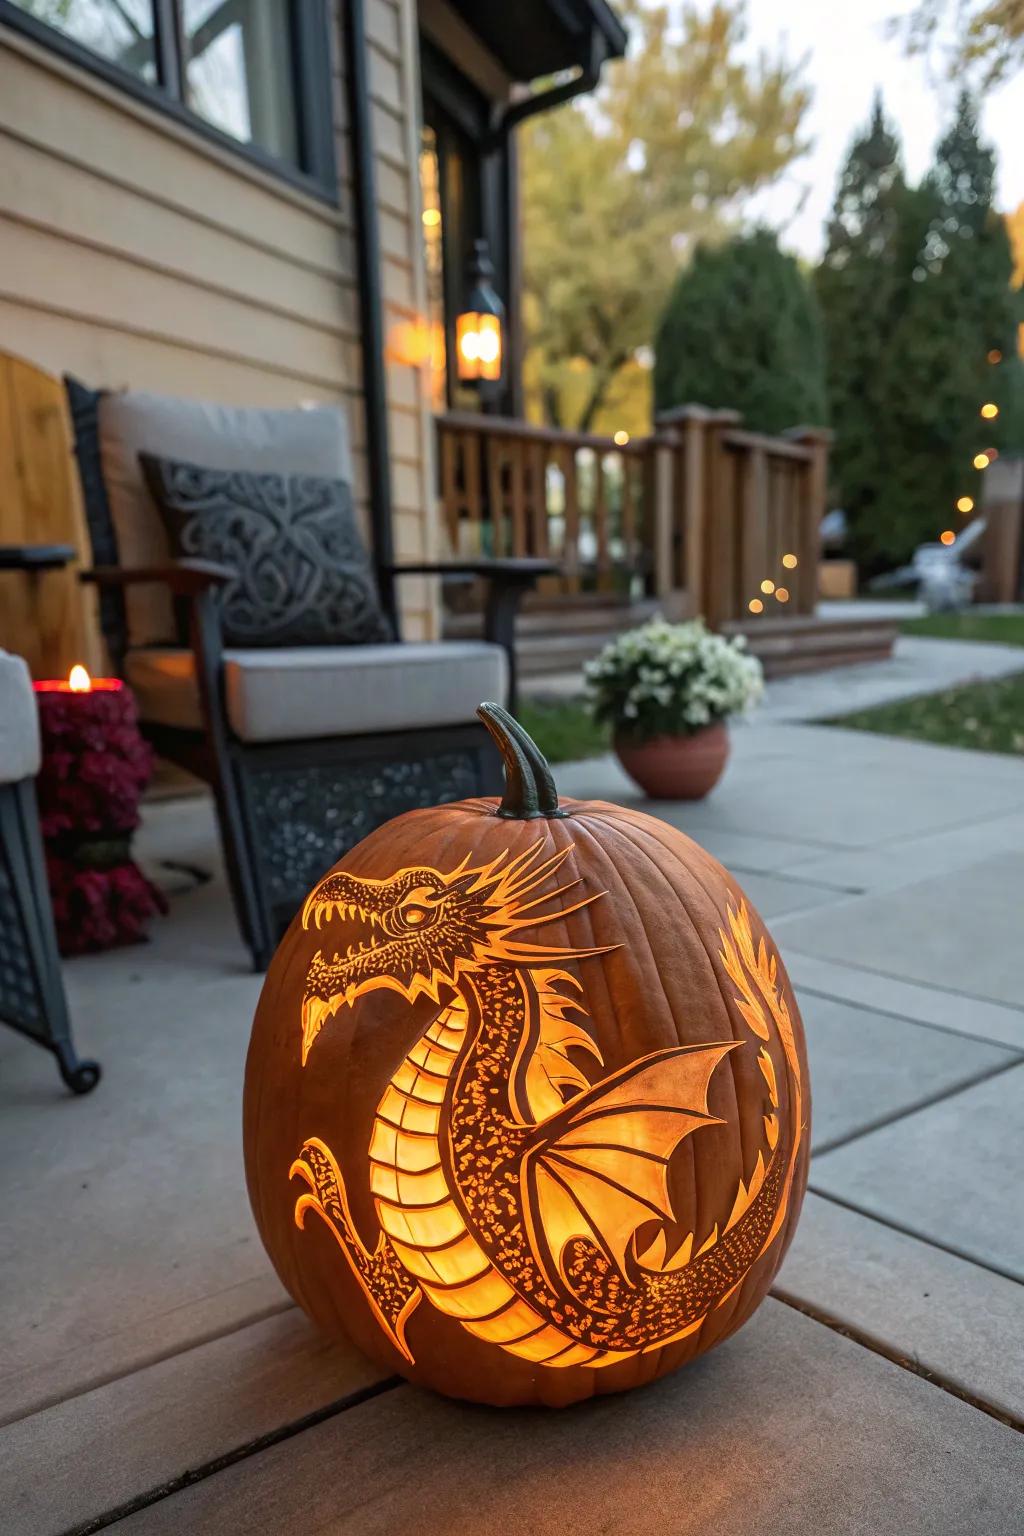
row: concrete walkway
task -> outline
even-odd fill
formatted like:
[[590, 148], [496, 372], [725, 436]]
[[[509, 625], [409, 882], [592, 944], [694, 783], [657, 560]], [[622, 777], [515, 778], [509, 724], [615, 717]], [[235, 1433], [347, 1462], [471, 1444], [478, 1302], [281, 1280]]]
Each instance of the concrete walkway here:
[[[253, 1230], [243, 1186], [239, 1130], [241, 1069], [260, 979], [248, 975], [220, 879], [176, 898], [152, 945], [67, 966], [80, 1047], [103, 1060], [106, 1078], [90, 1099], [66, 1099], [47, 1056], [0, 1030], [0, 1529], [8, 1536], [115, 1529], [126, 1536], [351, 1533], [589, 1533], [742, 1536], [1019, 1536], [1024, 1502], [1024, 995], [1020, 959], [1024, 894], [1024, 763], [786, 721], [771, 709], [757, 726], [738, 729], [728, 775], [703, 805], [653, 807], [727, 863], [771, 925], [796, 988], [809, 1037], [814, 1100], [814, 1160], [802, 1224], [774, 1292], [750, 1325], [717, 1351], [657, 1386], [560, 1414], [487, 1412], [438, 1399], [381, 1375], [353, 1351], [321, 1341], [279, 1288]], [[196, 800], [154, 807], [143, 835], [146, 854], [216, 865], [210, 807]], [[610, 759], [559, 769], [563, 793], [643, 804]]]

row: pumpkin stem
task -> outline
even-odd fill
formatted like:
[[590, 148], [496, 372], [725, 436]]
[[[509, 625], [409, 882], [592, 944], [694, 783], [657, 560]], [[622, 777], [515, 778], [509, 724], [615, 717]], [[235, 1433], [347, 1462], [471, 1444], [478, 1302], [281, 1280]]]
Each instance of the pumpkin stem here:
[[492, 736], [502, 756], [505, 776], [505, 791], [496, 813], [503, 818], [522, 820], [565, 817], [568, 813], [559, 806], [557, 789], [548, 763], [530, 736], [514, 717], [501, 706], [491, 703], [482, 703], [476, 713]]

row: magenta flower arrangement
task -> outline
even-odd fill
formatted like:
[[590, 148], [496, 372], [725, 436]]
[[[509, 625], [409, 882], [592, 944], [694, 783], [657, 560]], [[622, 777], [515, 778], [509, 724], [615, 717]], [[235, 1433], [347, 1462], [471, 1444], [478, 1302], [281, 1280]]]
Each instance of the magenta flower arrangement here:
[[60, 952], [68, 956], [141, 941], [152, 916], [166, 910], [166, 900], [131, 858], [131, 836], [138, 824], [141, 795], [153, 772], [153, 752], [139, 732], [136, 704], [131, 691], [118, 679], [90, 679], [84, 668], [74, 668], [68, 681], [36, 683], [42, 742], [42, 765], [36, 784], [51, 896]]

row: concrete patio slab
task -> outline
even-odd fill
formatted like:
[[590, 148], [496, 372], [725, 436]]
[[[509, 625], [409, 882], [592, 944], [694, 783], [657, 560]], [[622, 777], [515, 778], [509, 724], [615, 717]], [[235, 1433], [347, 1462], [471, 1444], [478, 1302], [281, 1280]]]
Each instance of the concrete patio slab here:
[[820, 844], [794, 840], [783, 840], [755, 834], [741, 833], [710, 827], [688, 830], [685, 807], [668, 806], [665, 818], [685, 833], [692, 836], [716, 859], [737, 875], [756, 873], [771, 875], [787, 874], [792, 870], [798, 879], [804, 878], [799, 872], [805, 864], [814, 867], [810, 882], [841, 893], [860, 894], [861, 887], [838, 884], [828, 876], [828, 859], [836, 850], [827, 850]]
[[310, 1414], [364, 1391], [380, 1380], [382, 1374], [354, 1350], [326, 1342], [294, 1307], [284, 1314], [234, 1332], [61, 1403], [10, 1426], [4, 1433], [0, 1473], [0, 1501], [5, 1529], [21, 1536], [58, 1536], [183, 1476], [190, 1468], [228, 1454]]
[[101, 1521], [131, 1501], [146, 1505], [115, 1528], [137, 1533], [403, 1531], [689, 1531], [956, 1536], [1018, 1531], [1024, 1440], [953, 1393], [1022, 1419], [1021, 1373], [1009, 1344], [1020, 1332], [1023, 1215], [1017, 1170], [1024, 1074], [1024, 999], [1013, 981], [1019, 945], [1024, 769], [1019, 762], [768, 718], [734, 734], [733, 762], [719, 789], [701, 806], [644, 803], [611, 758], [557, 769], [563, 792], [636, 804], [683, 827], [726, 863], [770, 919], [808, 1021], [816, 1118], [812, 1186], [803, 1228], [780, 1283], [791, 1300], [836, 1328], [770, 1302], [750, 1327], [706, 1361], [654, 1389], [562, 1416], [484, 1413], [395, 1386], [373, 1402], [341, 1408], [342, 1380], [374, 1381], [310, 1335], [265, 1261], [250, 1219], [242, 1174], [239, 1115], [242, 1064], [260, 978], [251, 976], [226, 895], [210, 803], [202, 797], [148, 808], [138, 847], [147, 864], [179, 892], [149, 945], [69, 964], [65, 970], [79, 1044], [102, 1059], [106, 1075], [93, 1099], [69, 1100], [44, 1052], [0, 1030], [0, 1203], [17, 1218], [0, 1229], [0, 1425], [0, 1467], [13, 1466], [10, 1497], [0, 1490], [0, 1528], [17, 1536]]
[[[68, 1099], [48, 1055], [8, 1030], [0, 1031], [0, 1206], [11, 1215], [0, 1248], [0, 1413], [8, 1388], [19, 1402], [26, 1391], [47, 1393], [46, 1377], [79, 1387], [96, 1381], [96, 1361], [107, 1358], [107, 1374], [152, 1359], [169, 1325], [179, 1345], [219, 1327], [236, 1326], [276, 1305], [281, 1294], [253, 1228], [245, 1194], [240, 1135], [242, 1074], [250, 1024], [262, 979], [249, 975], [207, 980], [199, 963], [182, 970], [183, 958], [192, 953], [190, 917], [176, 930], [177, 905], [164, 935], [165, 958], [126, 951], [67, 968], [80, 1048], [95, 1053], [106, 1072], [100, 1090], [85, 1099]], [[175, 965], [169, 942], [174, 932], [183, 945]], [[91, 972], [81, 990], [76, 979]], [[85, 1374], [74, 1378], [75, 1360]]]
[[715, 1531], [716, 1536], [865, 1536], [866, 1532], [935, 1536], [984, 1531], [987, 1536], [1018, 1536], [1024, 1438], [966, 1404], [778, 1302], [768, 1301], [748, 1327], [718, 1351], [653, 1387], [558, 1414], [483, 1410], [440, 1400], [406, 1387], [390, 1391], [129, 1517], [117, 1528], [126, 1536], [206, 1536], [243, 1531], [270, 1536], [311, 1536], [312, 1532], [386, 1536], [413, 1530], [421, 1536], [451, 1536], [488, 1531], [507, 1536], [564, 1536], [567, 1531], [599, 1531], [604, 1536], [664, 1536], [665, 1532]]
[[1016, 1059], [1011, 1051], [861, 1008], [797, 991], [806, 1031], [813, 1096], [813, 1146], [816, 1151], [832, 1146], [932, 1100], [936, 1096], [979, 1079]]
[[843, 899], [851, 894], [816, 882], [740, 868], [734, 864], [728, 867], [762, 917], [770, 919], [818, 908]]
[[1018, 1064], [976, 1085], [817, 1158], [811, 1172], [811, 1187], [935, 1244], [1024, 1283], [1024, 1185], [1021, 1180], [1021, 1148], [1024, 1144], [1024, 1064]]
[[821, 879], [853, 889], [876, 892], [891, 891], [922, 880], [947, 880], [964, 868], [985, 858], [1015, 850], [1024, 858], [1024, 813], [1017, 812], [977, 821], [945, 831], [932, 831], [925, 836], [895, 839], [877, 848], [813, 853], [803, 860], [797, 852], [795, 863], [786, 858], [783, 868], [798, 878]]
[[818, 845], [823, 851], [873, 849], [900, 841], [1024, 812], [1024, 767], [1015, 760], [908, 743], [906, 752], [886, 738], [819, 727], [736, 730], [737, 751], [721, 782], [704, 802], [648, 802], [611, 758], [558, 766], [556, 778], [563, 795], [617, 801], [663, 817], [701, 842], [705, 834], [766, 838], [785, 845]]
[[965, 996], [858, 967], [805, 954], [785, 940], [780, 946], [792, 984], [814, 995], [848, 1001], [883, 1014], [925, 1024], [1024, 1052], [1024, 1010]]
[[1024, 1338], [1024, 1287], [817, 1195], [809, 1192], [795, 1240], [772, 1292], [863, 1333], [888, 1353], [932, 1373], [996, 1411], [1024, 1420], [1024, 1370], [1017, 1342]]
[[1006, 852], [965, 867], [948, 881], [924, 880], [892, 892], [867, 895], [779, 921], [775, 931], [780, 942], [808, 954], [1015, 1007], [1024, 1005], [1024, 976], [1021, 965], [1022, 915], [1024, 911], [1024, 860], [1018, 852]]

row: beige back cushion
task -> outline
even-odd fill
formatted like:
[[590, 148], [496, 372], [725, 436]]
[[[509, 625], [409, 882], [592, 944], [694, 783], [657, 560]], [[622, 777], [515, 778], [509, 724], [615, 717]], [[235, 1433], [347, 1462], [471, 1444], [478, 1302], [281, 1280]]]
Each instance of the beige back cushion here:
[[28, 667], [23, 658], [0, 650], [0, 785], [18, 781], [36, 775], [40, 761], [40, 748], [37, 704]]
[[[103, 396], [98, 407], [102, 464], [121, 565], [129, 568], [165, 563], [171, 558], [166, 533], [138, 461], [140, 451], [189, 462], [213, 469], [312, 475], [351, 481], [351, 459], [346, 422], [341, 411], [330, 407], [271, 409], [229, 407], [202, 401], [132, 391]], [[126, 591], [126, 614], [129, 645], [166, 644], [176, 638], [171, 596], [164, 587], [145, 585]]]

